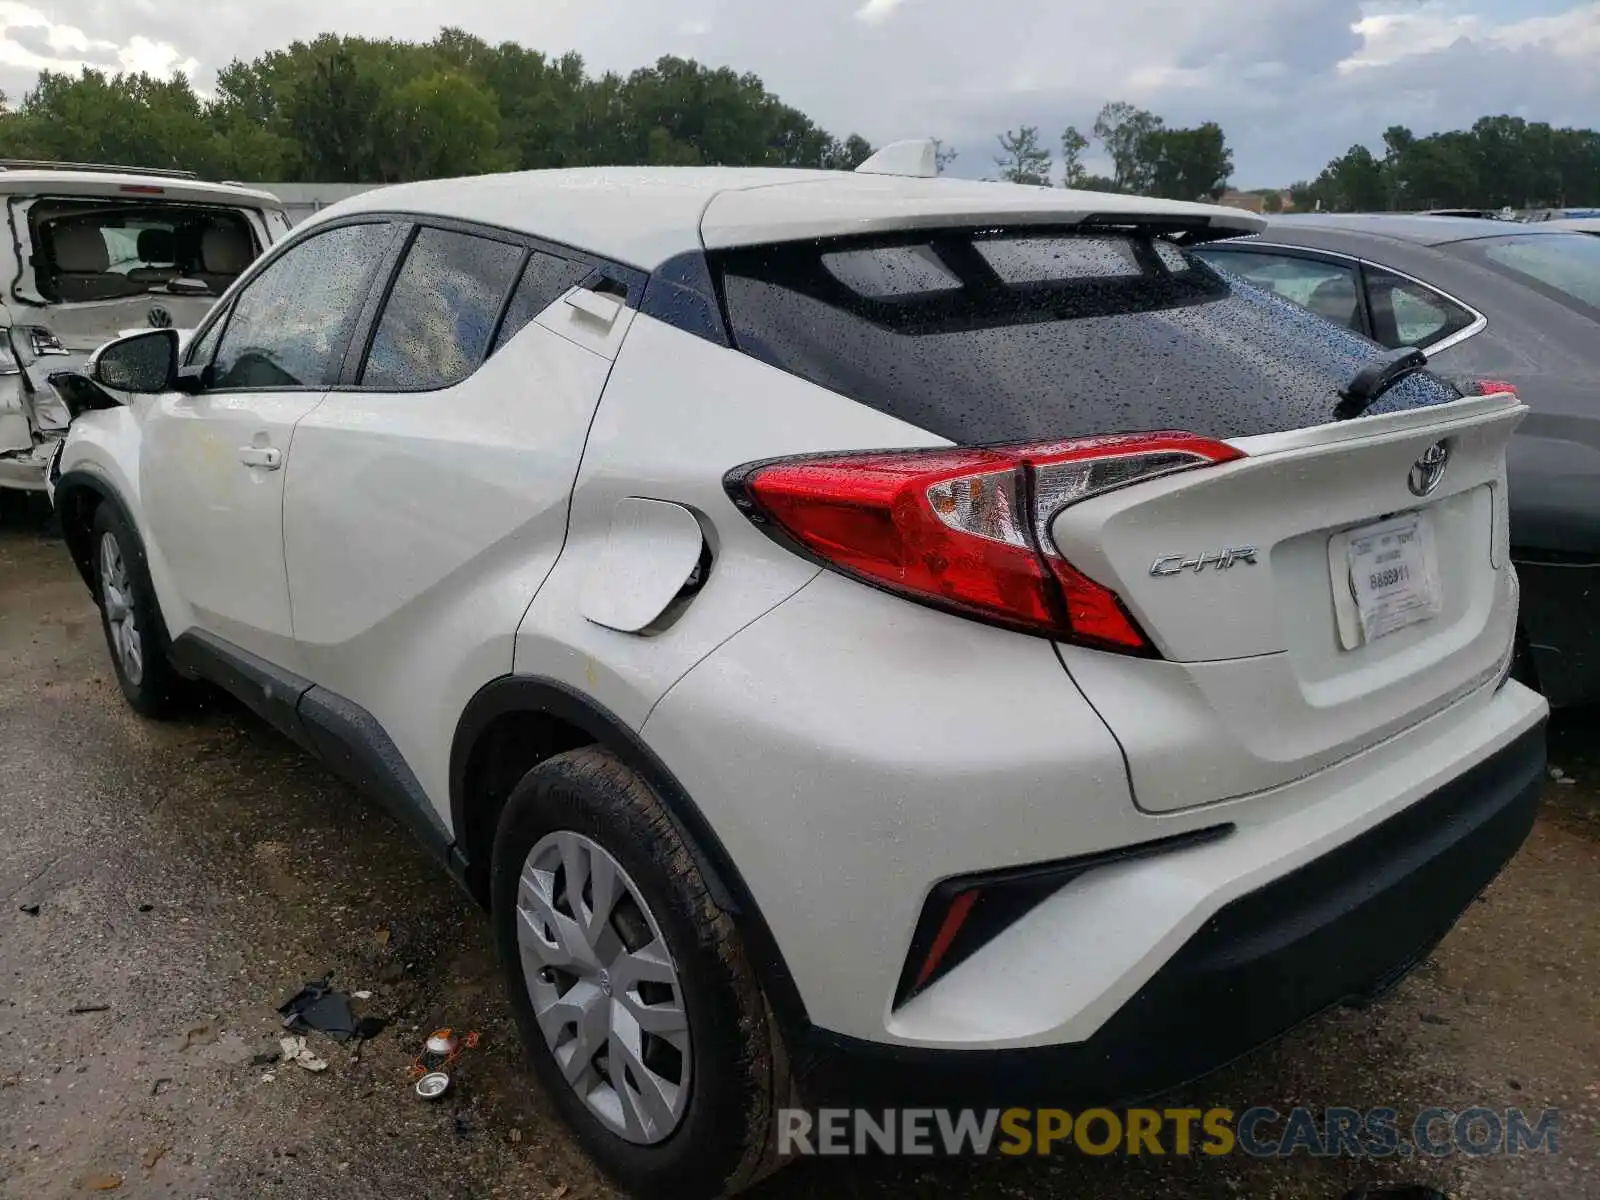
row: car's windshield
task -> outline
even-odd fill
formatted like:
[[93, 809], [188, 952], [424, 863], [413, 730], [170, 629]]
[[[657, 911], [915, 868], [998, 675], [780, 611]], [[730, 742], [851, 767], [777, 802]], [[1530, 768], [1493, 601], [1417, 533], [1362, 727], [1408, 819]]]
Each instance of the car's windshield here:
[[47, 302], [66, 303], [108, 300], [170, 290], [174, 280], [181, 280], [184, 294], [220, 295], [256, 256], [260, 249], [242, 212], [226, 207], [156, 203], [45, 200], [34, 204], [29, 214], [36, 290]]
[[1558, 234], [1511, 236], [1486, 240], [1481, 246], [1481, 254], [1489, 266], [1500, 273], [1542, 285], [1570, 302], [1574, 301], [1600, 315], [1600, 239], [1578, 232]]

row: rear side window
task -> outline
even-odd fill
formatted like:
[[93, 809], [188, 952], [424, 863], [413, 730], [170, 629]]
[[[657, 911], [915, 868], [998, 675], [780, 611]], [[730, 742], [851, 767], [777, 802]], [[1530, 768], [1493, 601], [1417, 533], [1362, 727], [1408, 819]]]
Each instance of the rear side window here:
[[[1238, 284], [1171, 243], [1132, 231], [1027, 231], [1012, 236], [1002, 231], [927, 233], [870, 241], [788, 243], [723, 253], [716, 265], [736, 346], [747, 354], [963, 445], [1179, 428], [1212, 438], [1246, 436], [1331, 422], [1340, 391], [1379, 351], [1372, 342], [1270, 294]], [[1367, 411], [1379, 413], [1448, 402], [1458, 393], [1434, 377], [1418, 374], [1398, 383]], [[847, 272], [837, 268], [844, 253], [854, 258]], [[869, 260], [881, 255], [879, 271], [869, 271]]]
[[1249, 282], [1294, 302], [1337, 324], [1359, 332], [1362, 328], [1356, 269], [1350, 265], [1305, 257], [1206, 248], [1198, 253], [1207, 261], [1245, 279]]
[[426, 227], [418, 230], [379, 319], [360, 382], [365, 387], [399, 391], [425, 390], [448, 387], [468, 377], [486, 357], [497, 323], [524, 256], [523, 247], [474, 235]]
[[[1531, 282], [1560, 299], [1570, 307], [1583, 306], [1593, 314], [1600, 313], [1600, 239], [1575, 232], [1568, 234], [1510, 236], [1482, 241], [1480, 251], [1491, 267], [1500, 273]], [[1466, 242], [1462, 251], [1469, 253], [1478, 246]]]
[[530, 255], [496, 336], [493, 349], [497, 350], [519, 332], [536, 316], [589, 273], [589, 265], [535, 250]]

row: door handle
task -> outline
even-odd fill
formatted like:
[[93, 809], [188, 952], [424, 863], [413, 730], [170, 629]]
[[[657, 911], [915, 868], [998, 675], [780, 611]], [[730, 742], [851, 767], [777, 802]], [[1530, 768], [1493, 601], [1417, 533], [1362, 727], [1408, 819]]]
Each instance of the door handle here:
[[282, 453], [279, 449], [271, 447], [245, 446], [239, 448], [239, 461], [248, 466], [271, 470], [279, 469], [282, 462]]

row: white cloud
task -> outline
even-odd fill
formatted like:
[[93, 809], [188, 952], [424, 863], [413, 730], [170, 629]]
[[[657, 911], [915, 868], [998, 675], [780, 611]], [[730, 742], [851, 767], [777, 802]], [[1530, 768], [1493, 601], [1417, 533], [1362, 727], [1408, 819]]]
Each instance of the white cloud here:
[[868, 0], [865, 4], [854, 13], [856, 19], [869, 24], [880, 24], [887, 20], [890, 15], [903, 4], [906, 0]]

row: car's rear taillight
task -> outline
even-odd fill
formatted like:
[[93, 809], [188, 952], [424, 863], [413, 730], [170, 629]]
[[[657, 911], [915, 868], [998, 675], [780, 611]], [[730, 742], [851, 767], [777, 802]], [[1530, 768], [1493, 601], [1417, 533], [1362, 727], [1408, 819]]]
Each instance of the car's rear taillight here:
[[1455, 377], [1450, 380], [1465, 397], [1476, 397], [1500, 394], [1519, 395], [1516, 386], [1508, 381], [1470, 377]]
[[1242, 457], [1233, 446], [1183, 433], [1165, 432], [1106, 436], [1018, 446], [870, 452], [806, 456], [751, 464], [728, 474], [729, 495], [754, 522], [829, 567], [920, 602], [1027, 633], [1133, 654], [1154, 654], [1153, 647], [1114, 592], [1086, 576], [1059, 554], [1050, 535], [1050, 521], [1068, 505], [1129, 484]]

